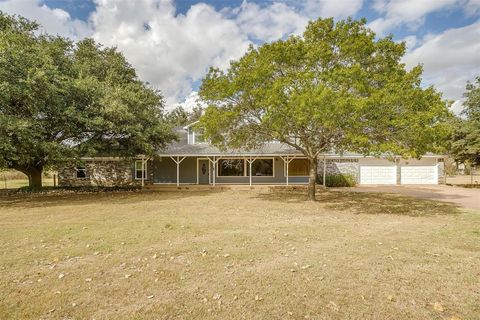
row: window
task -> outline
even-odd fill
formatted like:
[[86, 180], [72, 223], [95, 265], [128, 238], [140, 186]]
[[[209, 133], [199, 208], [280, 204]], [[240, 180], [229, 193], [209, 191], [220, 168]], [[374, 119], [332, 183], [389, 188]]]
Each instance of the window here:
[[79, 179], [83, 179], [87, 178], [86, 171], [86, 165], [84, 164], [80, 164], [76, 166], [76, 178]]
[[[269, 159], [258, 159], [254, 160], [251, 166], [252, 168], [252, 176], [274, 176], [274, 162], [272, 158], [267, 158]], [[249, 165], [247, 168], [247, 175], [249, 175]]]
[[222, 159], [218, 161], [218, 165], [217, 176], [244, 176], [245, 174], [245, 161], [242, 159]]
[[136, 160], [135, 163], [135, 179], [140, 180], [142, 179], [142, 175], [144, 180], [148, 179], [147, 178], [147, 165], [146, 161], [143, 170], [142, 169], [142, 160]]
[[291, 176], [309, 176], [309, 163], [308, 159], [293, 159], [288, 165], [288, 175]]
[[204, 134], [204, 130], [202, 129], [195, 129], [193, 132], [193, 143], [196, 144], [205, 143]]

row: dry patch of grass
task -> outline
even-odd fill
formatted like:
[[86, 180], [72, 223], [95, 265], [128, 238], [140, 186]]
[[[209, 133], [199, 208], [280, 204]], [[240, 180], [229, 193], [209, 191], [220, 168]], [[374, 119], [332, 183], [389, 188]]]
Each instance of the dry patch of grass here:
[[479, 300], [480, 294], [480, 214], [472, 212], [464, 212], [450, 205], [398, 196], [377, 194], [320, 193], [318, 203], [303, 202], [301, 193], [254, 191], [226, 191], [222, 192], [160, 192], [75, 195], [37, 195], [0, 198], [0, 269], [0, 318], [43, 319], [277, 319], [449, 319], [453, 317], [472, 320], [480, 314]]
[[[24, 174], [18, 171], [14, 170], [0, 170], [0, 190], [5, 189], [15, 189], [28, 186], [29, 185], [28, 181], [28, 177]], [[54, 182], [53, 173], [47, 172], [43, 177], [43, 186], [53, 186]]]

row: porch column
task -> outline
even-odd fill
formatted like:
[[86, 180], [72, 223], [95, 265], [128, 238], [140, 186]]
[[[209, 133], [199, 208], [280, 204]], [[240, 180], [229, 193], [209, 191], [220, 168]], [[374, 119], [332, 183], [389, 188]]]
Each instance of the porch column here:
[[212, 183], [213, 181], [213, 186], [215, 186], [216, 182], [216, 165], [218, 161], [219, 161], [221, 157], [218, 159], [217, 160], [215, 156], [213, 156], [213, 160], [208, 157], [207, 157], [210, 163], [212, 164], [213, 168], [213, 178]]
[[249, 185], [252, 186], [252, 164], [254, 160], [255, 162], [255, 159], [252, 159], [251, 157], [246, 160], [248, 162], [249, 166]]
[[286, 184], [288, 187], [289, 183], [289, 166], [290, 160], [289, 162], [289, 158], [287, 155], [286, 160]]
[[289, 158], [288, 154], [285, 158], [281, 156], [280, 157], [284, 162], [286, 166], [286, 184], [288, 187], [289, 183], [289, 163], [296, 157], [294, 156], [293, 158]]
[[217, 162], [214, 155], [213, 160], [214, 158], [213, 165], [213, 185], [215, 188], [216, 182], [216, 164]]
[[176, 160], [175, 158], [171, 156], [170, 158], [176, 163], [177, 175], [176, 183], [178, 188], [179, 186], [179, 166], [182, 161], [186, 158], [185, 156], [180, 159], [179, 155], [178, 157], [177, 155]]

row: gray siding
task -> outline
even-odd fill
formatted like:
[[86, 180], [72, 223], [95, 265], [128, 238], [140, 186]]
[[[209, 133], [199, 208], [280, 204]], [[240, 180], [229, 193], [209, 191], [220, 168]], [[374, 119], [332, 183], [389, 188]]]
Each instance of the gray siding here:
[[[176, 183], [177, 175], [177, 167], [175, 162], [169, 157], [161, 157], [154, 160], [154, 183]], [[197, 162], [197, 157], [186, 157], [180, 164], [180, 183], [196, 184], [197, 180], [196, 171], [197, 165], [196, 160]]]
[[[169, 157], [162, 157], [154, 160], [154, 183], [176, 183], [176, 163]], [[186, 157], [180, 164], [180, 183], [187, 184], [197, 184], [197, 161], [198, 157]], [[286, 178], [284, 174], [284, 161], [279, 157], [274, 157], [274, 177], [262, 177], [252, 176], [252, 184], [281, 184], [286, 183]], [[249, 176], [233, 177], [228, 177], [216, 176], [215, 179], [216, 183], [223, 184], [249, 184]], [[308, 177], [289, 177], [289, 183], [308, 183]], [[213, 183], [213, 164], [210, 163], [210, 182]]]

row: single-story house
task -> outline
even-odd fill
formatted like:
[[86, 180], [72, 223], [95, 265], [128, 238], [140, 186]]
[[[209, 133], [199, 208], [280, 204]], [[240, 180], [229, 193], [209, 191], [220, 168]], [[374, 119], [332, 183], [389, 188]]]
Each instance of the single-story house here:
[[[64, 166], [59, 171], [59, 186], [116, 185], [169, 184], [174, 185], [204, 184], [208, 185], [231, 184], [255, 185], [260, 184], [278, 185], [303, 184], [308, 182], [309, 162], [299, 151], [287, 145], [276, 142], [267, 143], [260, 149], [247, 151], [239, 150], [222, 151], [206, 142], [201, 131], [193, 125], [175, 129], [180, 139], [159, 152], [154, 158], [139, 157], [133, 161], [108, 157], [84, 158], [82, 164]], [[359, 184], [393, 185], [398, 184], [438, 184], [443, 182], [443, 156], [428, 154], [419, 159], [403, 159], [399, 157], [379, 158], [350, 153], [340, 155], [327, 153], [319, 156], [318, 170], [319, 182], [322, 183], [324, 176], [336, 174], [352, 175]]]

